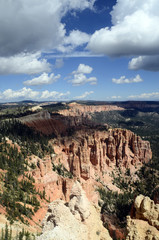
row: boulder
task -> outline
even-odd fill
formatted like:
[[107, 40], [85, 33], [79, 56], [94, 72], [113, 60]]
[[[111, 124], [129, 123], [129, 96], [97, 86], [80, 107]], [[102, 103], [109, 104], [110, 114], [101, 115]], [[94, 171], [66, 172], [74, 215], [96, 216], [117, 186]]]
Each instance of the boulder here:
[[127, 240], [159, 240], [159, 204], [155, 204], [153, 200], [152, 200], [148, 197], [141, 195], [140, 195], [136, 197], [134, 204], [135, 211], [134, 216], [130, 217], [129, 215], [127, 218], [127, 229], [128, 233], [126, 239]]

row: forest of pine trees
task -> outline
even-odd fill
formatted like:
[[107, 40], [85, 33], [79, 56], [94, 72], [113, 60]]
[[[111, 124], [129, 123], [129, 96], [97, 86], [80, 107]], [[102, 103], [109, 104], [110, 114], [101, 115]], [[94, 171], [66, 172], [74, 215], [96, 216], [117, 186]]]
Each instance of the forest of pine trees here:
[[[37, 167], [33, 165], [29, 165], [28, 161], [26, 161], [26, 157], [32, 154], [37, 156], [42, 157], [47, 153], [49, 154], [53, 153], [53, 149], [48, 145], [48, 138], [36, 132], [32, 129], [26, 126], [20, 122], [16, 120], [12, 119], [13, 120], [4, 121], [0, 123], [0, 167], [3, 171], [0, 175], [1, 184], [0, 197], [0, 204], [6, 208], [7, 216], [9, 221], [13, 224], [13, 221], [18, 219], [27, 224], [27, 218], [32, 218], [32, 215], [37, 211], [40, 206], [40, 203], [37, 196], [43, 197], [43, 194], [37, 192], [34, 186], [34, 179], [27, 174], [28, 168], [33, 168]], [[17, 143], [21, 147], [21, 151], [18, 151], [17, 147], [13, 144], [12, 146], [7, 143], [6, 137], [8, 137], [13, 143]], [[30, 205], [30, 207], [27, 206]]]

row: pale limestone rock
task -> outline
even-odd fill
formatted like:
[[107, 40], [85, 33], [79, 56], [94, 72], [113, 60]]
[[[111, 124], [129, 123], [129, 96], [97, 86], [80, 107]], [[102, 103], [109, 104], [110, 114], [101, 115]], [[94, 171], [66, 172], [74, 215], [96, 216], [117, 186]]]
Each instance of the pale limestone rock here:
[[129, 215], [127, 218], [127, 229], [128, 233], [126, 239], [127, 240], [159, 240], [159, 204], [155, 204], [149, 197], [146, 197], [142, 195], [140, 195], [135, 199], [134, 206], [135, 210], [136, 210], [134, 218], [136, 219], [131, 219]]
[[141, 220], [135, 219], [131, 219], [129, 216], [127, 219], [127, 229], [128, 233], [126, 239], [127, 240], [159, 240], [159, 231], [154, 227], [149, 225], [148, 222]]
[[134, 206], [136, 209], [136, 218], [138, 219], [142, 219], [148, 221], [150, 225], [154, 226], [155, 227], [159, 230], [159, 204], [155, 204], [153, 200], [152, 200], [148, 197], [142, 196], [144, 195], [139, 195], [135, 200]]
[[88, 239], [88, 232], [86, 226], [80, 223], [72, 214], [69, 209], [62, 200], [56, 200], [49, 205], [48, 211], [43, 221], [43, 234], [37, 239], [41, 240], [45, 239], [46, 240], [72, 240], [76, 239], [79, 240], [83, 240]]
[[142, 195], [138, 195], [140, 196], [137, 196], [134, 203], [134, 207], [137, 209], [139, 209], [144, 196]]
[[100, 212], [92, 205], [91, 205], [86, 197], [84, 192], [79, 183], [75, 182], [72, 189], [70, 199], [70, 203], [68, 204], [61, 200], [57, 200], [53, 202], [49, 205], [48, 211], [43, 221], [43, 232], [41, 236], [36, 239], [38, 240], [111, 240], [108, 231], [103, 227], [102, 222], [100, 218]]
[[86, 197], [85, 193], [80, 184], [77, 180], [73, 186], [70, 196], [69, 208], [73, 215], [75, 215], [76, 218], [82, 221], [84, 221], [89, 217], [90, 213], [90, 204], [87, 198]]

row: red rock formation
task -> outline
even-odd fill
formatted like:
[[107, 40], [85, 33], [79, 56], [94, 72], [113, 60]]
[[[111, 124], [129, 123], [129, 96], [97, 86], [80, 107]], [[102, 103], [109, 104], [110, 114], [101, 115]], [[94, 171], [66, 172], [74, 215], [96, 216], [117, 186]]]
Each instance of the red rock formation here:
[[46, 111], [42, 111], [40, 112], [23, 117], [19, 119], [20, 121], [24, 123], [28, 126], [33, 128], [37, 131], [41, 132], [46, 135], [54, 134], [57, 135], [61, 134], [62, 132], [66, 132], [67, 126], [68, 125], [64, 124], [64, 120], [60, 117], [56, 116], [53, 118], [51, 116], [49, 112]]
[[[43, 192], [45, 189], [46, 198], [52, 201], [58, 199], [69, 201], [70, 192], [75, 179], [79, 180], [89, 200], [95, 203], [98, 203], [98, 193], [95, 191], [97, 187], [105, 185], [109, 188], [115, 190], [119, 190], [113, 185], [111, 175], [113, 170], [119, 167], [123, 169], [128, 168], [133, 169], [137, 166], [142, 166], [143, 162], [147, 162], [151, 159], [152, 155], [149, 142], [143, 140], [132, 132], [127, 130], [117, 129], [111, 129], [106, 132], [106, 127], [101, 131], [90, 121], [89, 112], [98, 111], [105, 111], [110, 110], [108, 106], [83, 106], [76, 104], [71, 109], [59, 111], [64, 115], [57, 114], [51, 115], [46, 111], [30, 115], [29, 117], [21, 118], [21, 121], [48, 135], [53, 133], [58, 137], [51, 141], [55, 154], [51, 160], [49, 156], [42, 160], [42, 159], [35, 158], [34, 162], [36, 163], [37, 168], [31, 172], [35, 179], [36, 188]], [[60, 162], [74, 177], [74, 179], [70, 179], [67, 177], [59, 176], [53, 169], [53, 165], [57, 166]], [[35, 219], [40, 218], [39, 210], [35, 215]], [[115, 110], [113, 107], [111, 110]]]
[[72, 103], [68, 104], [69, 108], [69, 109], [60, 110], [59, 113], [65, 116], [81, 116], [83, 113], [83, 116], [89, 116], [90, 113], [99, 112], [103, 111], [124, 110], [124, 108], [114, 105], [88, 105], [80, 104], [73, 102], [75, 103]]
[[[47, 199], [54, 200], [58, 198], [66, 200], [69, 200], [70, 190], [75, 178], [80, 181], [89, 199], [97, 204], [98, 199], [98, 195], [95, 191], [96, 187], [101, 186], [101, 183], [108, 186], [109, 188], [114, 189], [110, 175], [114, 169], [118, 167], [123, 168], [132, 168], [150, 160], [152, 154], [149, 142], [144, 141], [133, 133], [131, 131], [118, 129], [107, 131], [99, 131], [89, 130], [85, 133], [83, 130], [75, 132], [77, 133], [71, 137], [65, 137], [57, 139], [52, 143], [55, 151], [55, 154], [51, 160], [49, 156], [43, 160], [36, 158], [31, 160], [38, 166], [35, 170], [32, 170], [32, 174], [36, 181], [36, 186], [42, 193], [45, 189]], [[57, 166], [59, 163], [63, 165], [68, 172], [71, 172], [74, 177], [72, 180], [67, 177], [59, 176], [53, 169], [53, 164]]]
[[123, 110], [123, 108], [113, 105], [104, 105], [92, 106], [84, 105], [73, 103], [72, 103], [68, 105], [69, 109], [62, 110], [55, 112], [52, 114], [46, 111], [43, 111], [23, 117], [22, 116], [19, 120], [21, 121], [30, 127], [32, 127], [38, 131], [42, 132], [44, 134], [49, 135], [53, 134], [57, 136], [62, 134], [63, 135], [67, 135], [71, 133], [74, 127], [75, 129], [85, 126], [90, 127], [97, 125], [91, 121], [91, 118], [90, 113], [103, 111], [122, 110]]
[[[56, 143], [61, 147], [61, 151], [65, 154], [65, 158], [63, 161], [63, 163], [74, 176], [85, 179], [86, 180], [91, 178], [95, 179], [96, 176], [101, 177], [104, 181], [103, 177], [103, 173], [111, 167], [131, 168], [131, 166], [140, 165], [145, 162], [147, 162], [151, 159], [152, 155], [149, 142], [143, 140], [130, 131], [126, 130], [118, 129], [106, 131], [100, 131], [88, 130], [86, 133], [82, 130], [77, 132], [73, 137], [69, 138], [64, 138]], [[68, 166], [66, 163], [67, 160]]]
[[88, 127], [95, 126], [96, 124], [91, 122], [90, 118], [87, 115], [86, 117], [82, 115], [80, 116], [72, 116], [67, 117], [59, 114], [50, 114], [50, 113], [46, 111], [42, 111], [40, 112], [23, 117], [19, 118], [20, 121], [30, 127], [34, 128], [35, 130], [40, 132], [46, 135], [50, 135], [54, 134], [55, 136], [64, 135], [70, 135], [74, 128], [77, 129], [81, 127], [88, 126]]
[[[113, 129], [115, 130], [103, 131], [88, 130], [86, 133], [82, 130], [77, 131], [73, 136], [69, 137], [58, 138], [52, 143], [56, 154], [52, 156], [52, 161], [48, 155], [43, 160], [36, 157], [32, 157], [31, 162], [34, 162], [38, 167], [30, 172], [34, 176], [36, 188], [41, 192], [45, 191], [47, 199], [51, 201], [58, 199], [69, 201], [70, 192], [75, 179], [79, 180], [89, 200], [95, 203], [98, 203], [98, 193], [94, 190], [98, 187], [105, 185], [109, 188], [114, 189], [110, 175], [114, 169], [118, 167], [123, 168], [132, 168], [135, 166], [142, 165], [142, 163], [149, 161], [152, 155], [149, 142], [143, 140], [130, 131], [119, 129]], [[53, 164], [57, 166], [60, 162], [65, 168], [73, 174], [74, 178], [72, 179], [58, 175], [53, 169]], [[38, 211], [34, 218], [37, 219], [37, 215], [40, 219], [39, 211]]]
[[[152, 155], [149, 142], [143, 140], [130, 131], [119, 129], [112, 129], [108, 131], [102, 131], [88, 130], [85, 132], [82, 130], [77, 131], [73, 136], [67, 137], [59, 138], [52, 142], [55, 151], [55, 155], [53, 155], [51, 160], [49, 156], [42, 160], [36, 157], [30, 161], [34, 162], [38, 167], [30, 172], [34, 176], [36, 188], [43, 192], [45, 189], [46, 198], [52, 201], [58, 199], [69, 201], [70, 192], [72, 188], [75, 179], [79, 180], [89, 200], [95, 203], [98, 203], [98, 193], [94, 190], [98, 187], [102, 186], [103, 184], [112, 189], [113, 189], [112, 180], [109, 175], [116, 167], [125, 168], [132, 168], [135, 166], [142, 165], [142, 163], [149, 161]], [[74, 178], [72, 179], [58, 175], [53, 169], [53, 164], [58, 166], [59, 162], [69, 171], [73, 174]], [[33, 220], [42, 219], [46, 212], [46, 208], [44, 208], [42, 213], [38, 211], [33, 218]], [[111, 226], [110, 228], [113, 232], [118, 233]], [[116, 235], [120, 238], [120, 232]]]
[[58, 199], [68, 200], [70, 192], [67, 190], [72, 187], [73, 181], [74, 183], [73, 179], [65, 178], [59, 175], [54, 171], [53, 170], [53, 165], [51, 160], [49, 156], [44, 159], [43, 160], [37, 157], [33, 156], [32, 157], [31, 161], [37, 166], [36, 169], [32, 170], [30, 168], [30, 172], [28, 173], [31, 173], [35, 180], [35, 183], [36, 189], [42, 193], [43, 193], [44, 190], [46, 195], [47, 200], [52, 201]]

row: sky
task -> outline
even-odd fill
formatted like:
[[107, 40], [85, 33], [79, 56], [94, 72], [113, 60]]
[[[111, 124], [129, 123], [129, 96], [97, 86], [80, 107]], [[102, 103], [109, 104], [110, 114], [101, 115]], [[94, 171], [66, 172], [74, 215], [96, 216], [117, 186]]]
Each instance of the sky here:
[[45, 101], [95, 100], [102, 101], [159, 100], [159, 11], [159, 0], [153, 0], [61, 0], [0, 0], [0, 102], [10, 102], [26, 100]]

